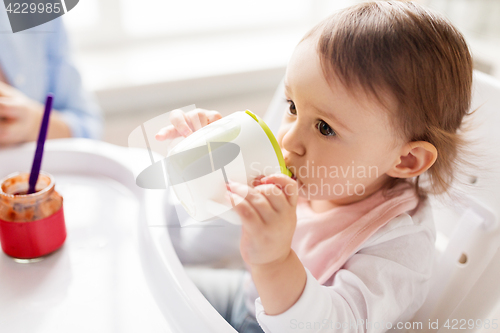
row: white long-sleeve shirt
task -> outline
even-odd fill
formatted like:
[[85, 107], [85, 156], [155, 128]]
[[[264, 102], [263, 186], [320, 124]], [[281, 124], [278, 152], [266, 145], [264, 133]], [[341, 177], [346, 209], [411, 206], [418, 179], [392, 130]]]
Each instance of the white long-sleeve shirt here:
[[404, 213], [396, 217], [379, 229], [345, 263], [324, 285], [319, 283], [306, 267], [307, 279], [305, 288], [297, 302], [286, 311], [278, 315], [266, 315], [259, 297], [255, 301], [256, 318], [266, 333], [309, 332], [377, 333], [386, 331], [395, 332], [404, 332], [404, 323], [410, 320], [423, 303], [429, 291], [429, 284], [436, 253], [435, 244], [436, 232], [429, 200], [425, 200], [411, 215]]

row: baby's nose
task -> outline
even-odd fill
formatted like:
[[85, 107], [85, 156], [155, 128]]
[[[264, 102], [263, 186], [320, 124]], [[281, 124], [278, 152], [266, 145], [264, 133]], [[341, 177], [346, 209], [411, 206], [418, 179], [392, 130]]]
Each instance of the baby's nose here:
[[305, 155], [305, 147], [303, 134], [298, 131], [297, 126], [292, 125], [290, 129], [285, 133], [281, 142], [282, 149], [286, 150], [290, 153], [293, 153], [299, 155]]

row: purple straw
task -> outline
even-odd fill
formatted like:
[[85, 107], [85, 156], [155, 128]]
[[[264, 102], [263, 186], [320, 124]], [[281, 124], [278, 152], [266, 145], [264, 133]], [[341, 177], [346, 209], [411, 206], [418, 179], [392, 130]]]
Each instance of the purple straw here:
[[35, 155], [32, 166], [29, 181], [29, 188], [27, 194], [31, 194], [35, 192], [35, 188], [39, 175], [43, 154], [44, 148], [44, 144], [46, 140], [48, 125], [49, 125], [50, 113], [52, 109], [53, 95], [49, 93], [46, 100], [44, 113], [38, 138], [36, 150]]

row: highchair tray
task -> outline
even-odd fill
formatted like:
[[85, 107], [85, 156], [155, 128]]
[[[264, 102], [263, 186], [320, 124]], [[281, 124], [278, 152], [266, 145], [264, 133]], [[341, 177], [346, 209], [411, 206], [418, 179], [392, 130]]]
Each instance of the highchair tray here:
[[[34, 260], [18, 260], [1, 253], [0, 258], [0, 319], [3, 331], [12, 333], [21, 332], [107, 332], [235, 332], [205, 299], [187, 276], [172, 246], [167, 226], [165, 190], [145, 190], [135, 185], [135, 176], [151, 161], [147, 151], [140, 149], [128, 149], [101, 142], [83, 139], [49, 140], [45, 146], [42, 170], [54, 175], [57, 191], [63, 196], [67, 234], [67, 238], [63, 246], [52, 254]], [[0, 177], [19, 171], [29, 171], [35, 150], [34, 142], [12, 148], [0, 150]]]

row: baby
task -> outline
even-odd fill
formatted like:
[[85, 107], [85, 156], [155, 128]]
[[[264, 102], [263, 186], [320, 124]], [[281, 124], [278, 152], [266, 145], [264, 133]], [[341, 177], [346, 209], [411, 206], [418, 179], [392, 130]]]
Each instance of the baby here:
[[[230, 280], [223, 277], [198, 279], [200, 290], [235, 329], [241, 332], [335, 332], [395, 332], [413, 317], [427, 296], [434, 257], [435, 231], [427, 193], [446, 193], [453, 179], [460, 150], [465, 142], [458, 131], [470, 108], [472, 75], [472, 59], [464, 38], [445, 18], [414, 2], [366, 2], [337, 12], [313, 28], [296, 47], [286, 71], [285, 92], [289, 107], [283, 117], [277, 137], [287, 165], [295, 177], [276, 174], [258, 179], [254, 186], [230, 182], [229, 189], [233, 195], [245, 198], [235, 209], [242, 221], [240, 252], [249, 272]], [[198, 109], [190, 113], [172, 112], [171, 125], [157, 133], [158, 140], [186, 135], [222, 117], [217, 112]], [[419, 176], [425, 173], [428, 181], [426, 189], [419, 183]]]

